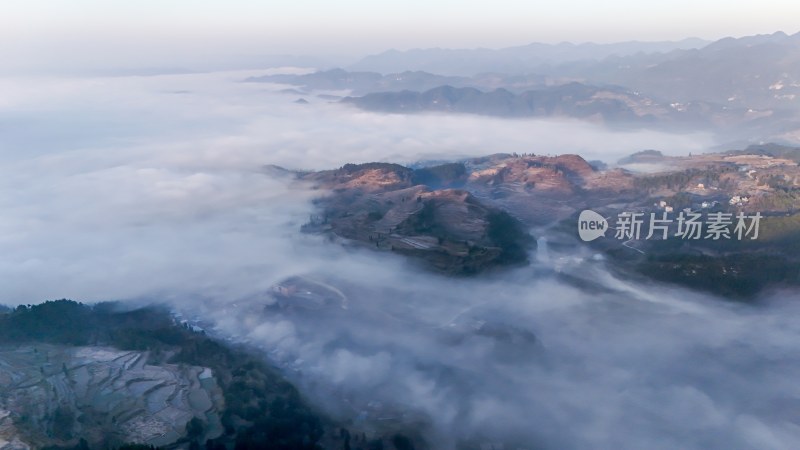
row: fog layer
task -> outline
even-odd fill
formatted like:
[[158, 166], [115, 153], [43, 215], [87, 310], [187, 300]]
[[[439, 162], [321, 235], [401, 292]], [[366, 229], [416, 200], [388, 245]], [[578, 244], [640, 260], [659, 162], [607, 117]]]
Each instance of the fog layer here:
[[507, 121], [466, 116], [404, 116], [367, 113], [314, 98], [309, 105], [294, 104], [295, 96], [274, 93], [284, 87], [240, 82], [252, 72], [143, 77], [0, 79], [0, 205], [3, 214], [0, 223], [0, 298], [7, 303], [22, 303], [63, 296], [92, 300], [256, 288], [272, 268], [299, 261], [284, 234], [295, 234], [310, 212], [309, 195], [295, 189], [290, 195], [286, 182], [261, 173], [265, 164], [303, 169], [333, 168], [349, 162], [387, 161], [404, 162], [501, 152], [582, 153], [588, 158], [614, 158], [656, 144], [667, 153], [695, 152], [711, 142], [707, 135], [676, 136], [649, 132], [614, 134], [594, 125], [572, 122]]
[[[652, 132], [611, 133], [598, 126], [575, 122], [507, 121], [466, 116], [398, 116], [367, 113], [309, 98], [310, 105], [295, 104], [293, 96], [274, 93], [283, 87], [240, 83], [249, 73], [117, 78], [0, 80], [5, 95], [0, 104], [0, 301], [12, 305], [68, 296], [83, 301], [118, 299], [168, 301], [222, 337], [246, 341], [262, 349], [309, 397], [331, 414], [355, 424], [422, 421], [422, 432], [435, 448], [452, 448], [459, 440], [506, 441], [523, 448], [797, 448], [800, 443], [800, 358], [795, 350], [800, 328], [792, 320], [799, 312], [796, 292], [756, 307], [734, 305], [679, 289], [638, 285], [611, 277], [601, 261], [577, 258], [567, 270], [593, 284], [581, 289], [553, 270], [548, 259], [492, 279], [453, 279], [422, 273], [394, 256], [347, 249], [320, 237], [300, 235], [299, 227], [313, 210], [310, 199], [319, 194], [264, 166], [317, 169], [373, 160], [407, 162], [503, 152], [576, 153], [607, 161], [649, 147], [672, 155], [702, 150], [712, 142], [707, 135], [678, 136]], [[269, 294], [271, 286], [292, 275], [306, 275], [306, 282], [337, 294], [339, 302], [320, 309], [285, 307]]]

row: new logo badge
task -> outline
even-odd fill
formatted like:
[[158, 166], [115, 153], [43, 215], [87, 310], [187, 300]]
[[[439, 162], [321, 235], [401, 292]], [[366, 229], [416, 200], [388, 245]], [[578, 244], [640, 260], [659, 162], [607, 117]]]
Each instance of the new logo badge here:
[[578, 230], [580, 238], [584, 241], [592, 241], [602, 236], [604, 237], [605, 233], [608, 229], [608, 222], [603, 216], [591, 210], [585, 210], [580, 213], [578, 221]]

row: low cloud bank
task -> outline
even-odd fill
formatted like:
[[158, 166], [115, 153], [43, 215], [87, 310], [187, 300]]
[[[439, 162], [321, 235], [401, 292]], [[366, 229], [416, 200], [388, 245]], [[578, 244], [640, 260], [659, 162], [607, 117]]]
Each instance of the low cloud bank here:
[[497, 152], [580, 153], [588, 158], [612, 159], [656, 144], [667, 153], [684, 153], [705, 148], [711, 139], [704, 135], [671, 135], [651, 132], [615, 133], [581, 122], [511, 121], [469, 116], [427, 115], [404, 116], [367, 113], [311, 97], [311, 105], [294, 104], [292, 95], [276, 94], [283, 86], [240, 82], [253, 72], [219, 73], [141, 77], [72, 78], [0, 78], [0, 87], [6, 94], [0, 102], [0, 208], [0, 275], [6, 280], [0, 288], [0, 300], [11, 303], [62, 296], [93, 300], [173, 293], [178, 295], [207, 290], [210, 283], [224, 290], [246, 272], [267, 272], [278, 261], [296, 261], [283, 237], [310, 213], [309, 195], [260, 173], [268, 163], [296, 169], [325, 169], [351, 162], [388, 161], [407, 163], [423, 160], [482, 155]]
[[[732, 305], [683, 290], [644, 286], [612, 277], [598, 261], [575, 268], [597, 284], [590, 290], [567, 282], [544, 263], [491, 279], [455, 280], [419, 272], [398, 257], [349, 249], [297, 231], [313, 210], [310, 199], [319, 194], [262, 168], [269, 164], [308, 169], [331, 168], [348, 162], [385, 161], [408, 162], [502, 152], [575, 153], [609, 161], [647, 147], [677, 154], [703, 150], [712, 142], [707, 135], [678, 136], [652, 132], [612, 133], [597, 126], [574, 122], [510, 121], [467, 116], [403, 116], [366, 113], [310, 97], [310, 105], [293, 104], [294, 97], [273, 92], [283, 87], [239, 82], [247, 73], [80, 79], [1, 79], [5, 96], [0, 105], [0, 302], [14, 304], [66, 297], [87, 301], [114, 299], [167, 300], [187, 315], [211, 324], [219, 335], [257, 345], [318, 403], [348, 421], [363, 418], [411, 421], [416, 417], [431, 425], [423, 430], [438, 448], [452, 448], [460, 439], [513, 442], [521, 448], [796, 448], [800, 443], [800, 393], [796, 384], [800, 369], [797, 293], [792, 291], [760, 308]], [[315, 286], [340, 292], [347, 301], [320, 310], [277, 307], [268, 288], [291, 275], [305, 275]]]

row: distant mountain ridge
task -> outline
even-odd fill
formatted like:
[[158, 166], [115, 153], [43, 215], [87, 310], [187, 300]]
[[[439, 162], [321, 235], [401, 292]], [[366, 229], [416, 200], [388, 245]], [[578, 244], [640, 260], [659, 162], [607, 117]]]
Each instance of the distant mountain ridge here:
[[688, 40], [671, 43], [568, 44], [534, 44], [497, 50], [482, 49], [466, 50], [421, 49], [404, 52], [392, 51], [368, 57], [352, 67], [360, 71], [334, 69], [303, 75], [277, 75], [251, 78], [247, 80], [291, 84], [309, 92], [317, 89], [342, 90], [333, 100], [349, 95], [345, 101], [367, 110], [397, 113], [429, 111], [467, 113], [507, 117], [572, 117], [624, 126], [630, 125], [679, 131], [704, 129], [725, 133], [725, 140], [799, 142], [800, 138], [800, 34], [777, 33], [724, 39], [710, 43]]
[[800, 32], [792, 35], [777, 33], [722, 39], [712, 42], [691, 39], [677, 42], [600, 44], [534, 44], [497, 50], [419, 49], [404, 52], [390, 51], [367, 57], [350, 68], [354, 70], [370, 70], [383, 73], [416, 70], [451, 76], [467, 76], [488, 72], [508, 74], [535, 74], [549, 84], [561, 84], [572, 81], [598, 85], [617, 85], [674, 103], [702, 101], [757, 110], [779, 108], [797, 110], [800, 103]]
[[308, 92], [316, 90], [349, 90], [352, 95], [362, 95], [374, 92], [412, 90], [426, 90], [445, 85], [457, 87], [471, 87], [481, 89], [494, 89], [501, 87], [512, 90], [528, 89], [545, 85], [545, 77], [534, 75], [509, 75], [488, 73], [473, 77], [449, 76], [440, 75], [422, 71], [405, 71], [383, 75], [377, 72], [349, 71], [340, 68], [336, 68], [302, 75], [290, 74], [277, 74], [245, 78], [245, 82], [263, 82], [289, 84]]
[[420, 71], [405, 71], [395, 74], [383, 75], [376, 72], [356, 71], [346, 71], [340, 68], [335, 68], [301, 75], [291, 74], [280, 74], [250, 77], [244, 80], [248, 82], [265, 82], [290, 84], [305, 90], [338, 90], [347, 89], [359, 94], [377, 91], [430, 88], [444, 84], [465, 85], [469, 79], [464, 77], [451, 77], [438, 75]]
[[367, 56], [347, 69], [358, 71], [373, 71], [381, 73], [393, 73], [408, 70], [426, 71], [447, 75], [470, 76], [490, 71], [508, 73], [524, 73], [537, 72], [541, 66], [561, 64], [574, 61], [599, 60], [612, 56], [626, 56], [641, 53], [663, 53], [675, 50], [701, 48], [710, 42], [696, 38], [689, 38], [679, 41], [644, 42], [634, 41], [605, 44], [587, 43], [575, 44], [566, 42], [557, 44], [536, 43], [499, 49], [443, 49], [439, 48], [415, 49], [405, 51], [391, 50], [375, 55]]
[[563, 67], [554, 71], [553, 76], [574, 77], [590, 83], [613, 83], [675, 102], [704, 101], [751, 109], [800, 109], [800, 32], [790, 36], [781, 31], [774, 34], [722, 39], [699, 49], [677, 51], [662, 55], [610, 58], [598, 64], [583, 66]]
[[442, 112], [451, 113], [463, 113], [513, 118], [534, 117], [566, 117], [583, 119], [620, 126], [638, 126], [657, 127], [668, 126], [689, 129], [711, 126], [716, 119], [740, 123], [745, 120], [741, 113], [726, 110], [716, 105], [705, 103], [691, 103], [677, 109], [674, 105], [665, 104], [636, 92], [615, 86], [600, 87], [574, 82], [562, 85], [541, 87], [516, 94], [503, 88], [487, 91], [466, 87], [441, 86], [425, 91], [376, 92], [360, 97], [346, 97], [341, 101], [369, 111], [396, 113]]

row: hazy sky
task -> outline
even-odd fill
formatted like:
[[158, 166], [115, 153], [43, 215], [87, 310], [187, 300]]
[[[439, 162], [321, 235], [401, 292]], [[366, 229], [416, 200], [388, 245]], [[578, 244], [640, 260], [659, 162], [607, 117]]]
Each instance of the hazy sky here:
[[800, 3], [789, 0], [765, 0], [758, 2], [730, 2], [719, 0], [678, 0], [670, 2], [615, 0], [601, 2], [589, 0], [541, 1], [406, 0], [401, 2], [354, 0], [329, 1], [325, 0], [263, 1], [251, 0], [141, 0], [136, 2], [117, 0], [3, 0], [0, 4], [0, 54], [6, 67], [38, 67], [55, 64], [78, 66], [178, 66], [202, 59], [234, 61], [258, 54], [297, 53], [354, 57], [391, 48], [438, 47], [500, 47], [534, 42], [648, 40], [678, 39], [693, 36], [710, 39], [778, 31], [797, 32], [796, 18], [800, 16]]

